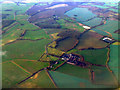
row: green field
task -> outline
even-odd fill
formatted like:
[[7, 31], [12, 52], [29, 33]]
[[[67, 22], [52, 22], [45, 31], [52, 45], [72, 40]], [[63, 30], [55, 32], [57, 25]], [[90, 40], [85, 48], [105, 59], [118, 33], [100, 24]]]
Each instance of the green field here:
[[20, 24], [16, 24], [16, 25], [9, 29], [7, 29], [9, 30], [5, 32], [2, 36], [2, 44], [4, 44], [17, 40], [15, 39], [19, 39], [21, 34], [23, 31], [21, 30], [19, 30]]
[[[11, 14], [6, 18], [5, 19], [9, 20], [13, 20], [16, 16], [16, 15], [20, 15], [25, 14], [26, 11], [33, 5], [35, 5], [33, 3], [29, 4], [30, 3], [20, 6], [22, 5], [19, 6], [15, 3], [2, 3], [2, 14]], [[15, 12], [17, 14], [14, 16]], [[7, 10], [7, 11], [6, 12], [6, 10]]]
[[113, 32], [119, 29], [120, 27], [118, 27], [118, 23], [120, 22], [113, 20], [107, 20], [106, 24], [102, 25], [103, 26], [99, 26], [95, 29], [102, 30], [106, 31], [110, 33], [111, 33], [113, 38], [117, 40], [119, 40], [120, 38], [119, 37], [120, 35], [119, 35]]
[[11, 43], [13, 44], [3, 46], [3, 52], [6, 51], [6, 53], [7, 54], [3, 55], [3, 61], [2, 59], [3, 63], [5, 61], [19, 59], [27, 59], [34, 60], [38, 60], [40, 56], [44, 53], [45, 49], [45, 45], [46, 45], [50, 42], [52, 41], [44, 39], [43, 39], [41, 40], [34, 41], [24, 40], [19, 40], [14, 43]]
[[94, 69], [92, 69], [94, 72], [94, 83], [97, 84], [108, 85], [110, 87], [115, 87], [117, 82], [115, 81], [114, 77], [110, 71], [105, 67], [99, 67], [93, 66], [92, 68]]
[[81, 68], [81, 67], [68, 64], [64, 64], [64, 65], [57, 69], [56, 70], [56, 71], [66, 74], [70, 75], [84, 79], [90, 80], [90, 74], [89, 76], [90, 72], [89, 74], [89, 69], [85, 68]]
[[18, 85], [18, 88], [55, 88], [55, 87], [51, 80], [48, 76], [45, 70], [43, 71], [42, 71], [39, 73], [38, 74], [35, 78], [35, 75], [34, 77], [29, 79], [22, 83]]
[[120, 73], [118, 69], [119, 67], [118, 61], [120, 57], [119, 54], [119, 52], [118, 52], [120, 49], [118, 45], [110, 45], [110, 62], [108, 64], [110, 68], [113, 72], [113, 73], [116, 77], [118, 81], [119, 78], [117, 77], [119, 76], [118, 73]]
[[48, 47], [47, 50], [48, 50], [48, 54], [50, 54], [60, 56], [64, 53], [66, 53], [64, 51], [60, 51], [60, 50], [54, 48]]
[[25, 60], [15, 60], [14, 62], [16, 63], [27, 70], [28, 71], [32, 73], [33, 73], [39, 70], [48, 66], [49, 66], [49, 63], [47, 62], [43, 62], [35, 61], [31, 61], [27, 60], [29, 61]]
[[19, 29], [26, 30], [36, 30], [40, 28], [30, 23], [26, 20], [19, 20], [17, 21], [20, 25], [21, 23], [21, 27], [19, 27]]
[[2, 88], [12, 88], [13, 87], [18, 83], [29, 76], [30, 75], [23, 70], [11, 62], [6, 62], [8, 63], [3, 63], [2, 66]]
[[105, 88], [108, 86], [97, 85], [90, 83], [92, 82], [81, 78], [76, 77], [66, 74], [61, 73], [56, 71], [49, 71], [49, 72], [56, 83], [59, 88]]
[[44, 53], [44, 55], [42, 55], [41, 59], [40, 57], [40, 61], [55, 61], [59, 59], [59, 58], [49, 55], [48, 55]]
[[38, 30], [34, 31], [27, 31], [24, 36], [23, 39], [29, 39], [33, 40], [45, 38], [43, 39], [49, 39], [50, 38], [48, 34], [46, 34], [44, 30]]
[[20, 19], [25, 20], [26, 20], [30, 17], [27, 15], [16, 15], [15, 18], [15, 20], [22, 20]]
[[109, 34], [101, 30], [97, 29], [95, 29], [93, 28], [92, 30], [100, 34], [105, 36], [109, 35]]
[[102, 20], [102, 18], [95, 18], [93, 19], [82, 23], [91, 27], [92, 27], [100, 24]]
[[82, 32], [84, 31], [84, 29], [81, 25], [80, 27], [79, 24], [72, 20], [70, 20], [66, 18], [58, 20], [57, 19], [57, 23], [59, 23], [60, 24], [62, 29], [67, 29], [76, 30]]
[[85, 61], [89, 62], [93, 64], [106, 65], [107, 57], [108, 59], [107, 55], [108, 49], [106, 48], [102, 49], [92, 50], [85, 50], [74, 52], [74, 53], [82, 55], [84, 57]]

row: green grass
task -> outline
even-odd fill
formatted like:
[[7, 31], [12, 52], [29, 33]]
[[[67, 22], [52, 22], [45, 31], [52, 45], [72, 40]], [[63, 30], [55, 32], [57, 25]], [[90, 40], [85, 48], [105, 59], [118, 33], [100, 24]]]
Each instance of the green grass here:
[[115, 87], [116, 86], [115, 83], [116, 82], [111, 72], [109, 71], [108, 70], [106, 67], [99, 67], [93, 66], [92, 69], [93, 67], [94, 75], [94, 83], [96, 84], [109, 85], [111, 87]]
[[118, 74], [120, 73], [118, 67], [119, 69], [119, 64], [118, 63], [120, 56], [119, 55], [119, 51], [120, 49], [118, 45], [110, 45], [110, 60], [108, 64], [110, 68], [113, 72], [117, 79], [118, 81], [119, 77], [118, 79]]
[[2, 35], [2, 44], [5, 44], [15, 40], [19, 38], [20, 38], [20, 36], [23, 31], [21, 30], [19, 30], [20, 25], [18, 24], [16, 25], [11, 28], [6, 32]]
[[57, 24], [58, 22], [62, 27], [62, 29], [71, 29], [76, 30], [82, 32], [84, 31], [84, 29], [81, 25], [80, 27], [79, 24], [73, 21], [69, 22], [66, 21], [66, 18], [64, 19], [57, 20]]
[[89, 69], [85, 68], [81, 68], [81, 67], [68, 64], [64, 64], [64, 65], [57, 69], [56, 71], [66, 74], [77, 77], [84, 79], [90, 80], [89, 73]]
[[55, 55], [60, 56], [64, 53], [66, 52], [64, 52], [54, 48], [48, 47], [47, 49], [49, 54], [51, 54]]
[[105, 49], [91, 50], [84, 50], [75, 52], [76, 54], [80, 54], [81, 55], [84, 57], [85, 61], [95, 64], [104, 65], [106, 65], [107, 58], [107, 54], [108, 50], [106, 47]]
[[102, 18], [95, 18], [86, 22], [84, 22], [82, 23], [91, 27], [95, 26], [100, 24], [102, 20]]
[[9, 45], [7, 45], [3, 46], [3, 51], [6, 51], [6, 53], [3, 57], [3, 63], [5, 61], [19, 59], [25, 59], [34, 60], [38, 60], [40, 56], [44, 53], [45, 49], [45, 45], [46, 45], [50, 42], [52, 41], [44, 39], [43, 39], [41, 40], [35, 41], [23, 40], [19, 40]]
[[[22, 14], [25, 14], [25, 13], [32, 5], [34, 5], [34, 4], [25, 4], [26, 5], [18, 6], [17, 4], [14, 3], [4, 3], [4, 4], [2, 3], [2, 12], [3, 14], [11, 14], [7, 18], [4, 18], [8, 20], [13, 20], [14, 19], [14, 13], [16, 12], [17, 15], [22, 15]], [[4, 11], [9, 9], [13, 11]], [[16, 11], [17, 11], [17, 12]]]
[[113, 38], [117, 40], [119, 40], [120, 38], [119, 37], [120, 35], [119, 35], [113, 32], [119, 29], [120, 27], [118, 27], [118, 23], [120, 22], [113, 20], [109, 20], [106, 22], [107, 23], [101, 26], [99, 26], [95, 29], [102, 30], [106, 31], [110, 33], [111, 33]]
[[34, 79], [34, 77], [31, 79], [29, 79], [22, 83], [17, 86], [20, 88], [55, 88], [54, 85], [50, 79], [45, 71], [46, 70], [42, 71], [38, 74], [37, 78]]
[[14, 64], [10, 62], [6, 62], [8, 63], [3, 63], [2, 66], [2, 88], [12, 88], [13, 87], [18, 83], [29, 76], [27, 73]]
[[95, 29], [91, 29], [94, 31], [100, 34], [105, 36], [109, 35], [109, 34], [101, 30]]
[[48, 62], [44, 62], [34, 61], [20, 60], [15, 60], [14, 62], [16, 63], [28, 71], [32, 73], [33, 73], [39, 70], [48, 66], [49, 66], [49, 63]]
[[43, 38], [48, 39], [50, 38], [48, 34], [46, 34], [44, 30], [39, 30], [35, 31], [27, 31], [23, 38], [24, 39], [29, 39], [34, 40]]
[[18, 24], [23, 24], [20, 28], [19, 26], [20, 29], [27, 30], [35, 30], [40, 28], [30, 23], [26, 20], [20, 20], [16, 22], [20, 23]]
[[21, 20], [25, 19], [25, 20], [29, 18], [29, 16], [27, 15], [16, 15], [15, 18], [15, 20], [20, 20], [23, 19]]
[[104, 88], [108, 86], [98, 85], [92, 84], [91, 81], [86, 80], [81, 78], [76, 77], [66, 74], [61, 73], [56, 71], [49, 71], [49, 72], [51, 75], [53, 79], [56, 83], [59, 89], [60, 88]]

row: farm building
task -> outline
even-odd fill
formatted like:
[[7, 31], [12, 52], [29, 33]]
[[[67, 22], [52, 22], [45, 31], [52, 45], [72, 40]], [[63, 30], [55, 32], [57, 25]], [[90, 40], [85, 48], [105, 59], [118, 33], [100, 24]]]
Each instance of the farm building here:
[[112, 43], [116, 41], [108, 37], [104, 37], [102, 40], [108, 43]]
[[83, 26], [84, 29], [91, 29], [91, 27], [87, 26]]

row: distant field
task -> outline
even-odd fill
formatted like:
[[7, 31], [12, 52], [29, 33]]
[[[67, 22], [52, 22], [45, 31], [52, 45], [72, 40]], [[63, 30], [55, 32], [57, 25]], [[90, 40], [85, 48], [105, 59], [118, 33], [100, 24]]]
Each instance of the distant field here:
[[42, 30], [38, 30], [34, 31], [27, 31], [24, 36], [23, 39], [29, 39], [33, 40], [45, 38], [43, 39], [50, 39], [49, 35], [44, 32], [46, 31]]
[[35, 30], [40, 28], [30, 23], [26, 20], [19, 20], [17, 21], [20, 25], [21, 23], [21, 27], [19, 27], [19, 29], [26, 30]]
[[110, 35], [104, 31], [97, 29], [91, 29], [94, 31], [104, 36]]
[[15, 18], [15, 20], [22, 20], [20, 19], [25, 20], [26, 20], [30, 17], [27, 15], [16, 15]]
[[15, 17], [14, 14], [17, 15], [25, 14], [26, 11], [33, 5], [35, 5], [33, 3], [29, 4], [27, 4], [20, 6], [22, 5], [19, 6], [15, 3], [5, 3], [3, 4], [2, 2], [2, 7], [3, 7], [2, 9], [2, 13], [5, 14], [11, 14], [9, 16], [4, 19], [13, 20], [14, 20]]
[[16, 40], [16, 39], [20, 38], [20, 36], [23, 31], [21, 30], [19, 30], [20, 24], [17, 24], [11, 28], [6, 32], [2, 35], [2, 44], [5, 44]]
[[16, 65], [11, 62], [6, 62], [8, 63], [3, 63], [2, 66], [2, 88], [12, 88], [13, 87], [22, 80], [28, 77], [30, 75], [27, 73], [23, 71], [25, 70], [23, 70]]
[[77, 49], [81, 49], [94, 48], [103, 48], [107, 46], [109, 44], [105, 42], [101, 40], [100, 40], [103, 36], [98, 34], [98, 33], [90, 31], [89, 31], [87, 32], [81, 36], [80, 40], [79, 38], [79, 43], [76, 47]]
[[108, 9], [114, 12], [118, 13], [118, 9]]
[[47, 74], [45, 70], [43, 72], [42, 70], [39, 74], [38, 72], [38, 75], [34, 76], [34, 77], [29, 79], [22, 83], [17, 86], [19, 88], [55, 88], [54, 84], [53, 83]]
[[61, 28], [65, 29], [69, 29], [78, 31], [83, 32], [84, 30], [85, 29], [81, 26], [78, 26], [80, 25], [72, 20], [68, 20], [70, 19], [67, 20], [65, 17], [64, 19], [57, 20], [57, 21], [61, 26]]
[[98, 5], [90, 5], [92, 6], [104, 9], [110, 8], [109, 7], [102, 5], [104, 6]]
[[85, 61], [87, 61], [94, 64], [105, 65], [106, 65], [107, 57], [108, 59], [107, 54], [108, 50], [106, 47], [105, 49], [91, 50], [85, 50], [74, 52], [81, 55], [84, 57]]
[[90, 80], [89, 69], [85, 68], [81, 68], [81, 67], [68, 64], [64, 64], [64, 65], [57, 69], [56, 71], [66, 74], [74, 76], [80, 78]]
[[6, 51], [6, 53], [3, 57], [3, 61], [2, 59], [3, 63], [5, 61], [19, 59], [25, 59], [34, 60], [38, 60], [43, 53], [44, 53], [45, 49], [45, 45], [46, 45], [50, 42], [52, 41], [49, 40], [44, 39], [36, 41], [23, 40], [19, 40], [12, 44], [3, 46], [3, 52]]
[[120, 39], [118, 34], [114, 33], [114, 31], [118, 30], [120, 27], [118, 27], [118, 23], [120, 22], [113, 20], [107, 20], [106, 24], [102, 25], [103, 26], [99, 26], [95, 29], [102, 30], [106, 31], [110, 33], [111, 33], [113, 38], [117, 40]]
[[[97, 16], [96, 15], [92, 13], [92, 12], [85, 8], [75, 8], [65, 13], [65, 15], [68, 15], [70, 17], [75, 17], [77, 21], [81, 22], [84, 21], [88, 20], [89, 19], [95, 17], [93, 16]], [[76, 15], [78, 16], [73, 16]]]
[[102, 18], [95, 18], [93, 19], [82, 23], [91, 27], [92, 27], [100, 24], [102, 20]]

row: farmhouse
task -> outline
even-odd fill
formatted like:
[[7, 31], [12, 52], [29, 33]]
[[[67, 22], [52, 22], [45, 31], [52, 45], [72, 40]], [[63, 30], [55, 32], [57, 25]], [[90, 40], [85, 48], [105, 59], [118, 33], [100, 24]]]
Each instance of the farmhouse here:
[[91, 29], [91, 27], [87, 26], [83, 26], [84, 29]]
[[105, 37], [101, 39], [103, 40], [103, 41], [108, 43], [112, 43], [116, 41], [108, 37]]

